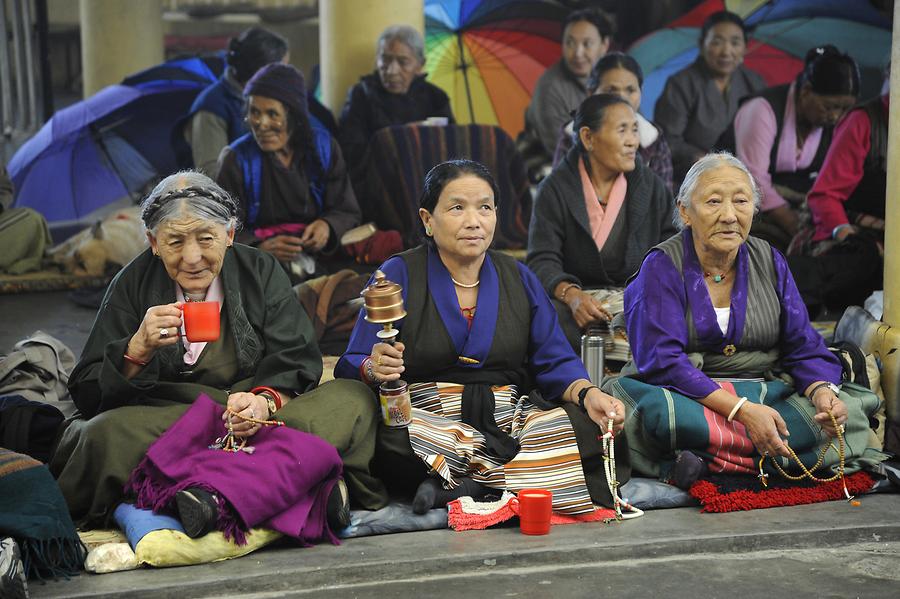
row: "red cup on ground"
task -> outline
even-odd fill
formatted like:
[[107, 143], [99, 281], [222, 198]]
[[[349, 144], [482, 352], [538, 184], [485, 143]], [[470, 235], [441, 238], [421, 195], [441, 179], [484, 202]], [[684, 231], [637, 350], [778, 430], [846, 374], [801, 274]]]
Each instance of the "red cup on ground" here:
[[219, 303], [214, 301], [206, 301], [202, 302], [187, 302], [182, 305], [185, 336], [191, 343], [216, 341], [220, 334], [220, 322]]
[[544, 535], [549, 533], [551, 523], [552, 505], [552, 492], [544, 489], [522, 489], [517, 495], [519, 510], [520, 529], [521, 533], [529, 535]]

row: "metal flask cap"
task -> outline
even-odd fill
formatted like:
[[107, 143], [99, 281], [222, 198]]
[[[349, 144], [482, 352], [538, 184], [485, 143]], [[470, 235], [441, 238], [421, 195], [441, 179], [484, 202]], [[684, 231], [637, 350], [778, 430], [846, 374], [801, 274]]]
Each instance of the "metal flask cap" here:
[[385, 275], [381, 270], [377, 270], [374, 275], [374, 282], [361, 292], [364, 300], [366, 314], [365, 319], [370, 322], [380, 324], [396, 322], [407, 315], [403, 305], [402, 288], [399, 284], [386, 279]]

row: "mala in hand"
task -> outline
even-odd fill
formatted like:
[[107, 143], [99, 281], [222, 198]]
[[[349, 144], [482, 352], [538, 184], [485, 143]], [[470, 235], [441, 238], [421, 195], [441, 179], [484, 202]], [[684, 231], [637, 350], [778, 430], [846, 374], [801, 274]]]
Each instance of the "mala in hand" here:
[[[792, 475], [785, 471], [774, 457], [767, 454], [762, 456], [759, 461], [759, 478], [764, 489], [768, 486], [768, 474], [764, 473], [763, 466], [767, 456], [775, 468], [784, 478], [794, 481], [798, 481], [808, 478], [814, 482], [823, 483], [831, 482], [840, 479], [842, 483], [845, 497], [853, 506], [859, 506], [860, 502], [855, 500], [848, 490], [844, 473], [845, 465], [845, 445], [843, 433], [844, 429], [843, 425], [838, 425], [833, 412], [827, 411], [835, 429], [839, 447], [834, 448], [834, 443], [829, 441], [824, 444], [818, 456], [816, 463], [810, 468], [806, 467], [791, 447], [786, 443], [791, 458], [799, 465], [802, 472], [800, 475]], [[829, 448], [833, 448], [838, 452], [839, 460], [837, 473], [827, 478], [819, 478], [813, 474], [822, 464]]]
[[209, 449], [216, 449], [234, 453], [241, 451], [252, 454], [256, 448], [247, 445], [247, 438], [238, 438], [234, 436], [232, 417], [237, 417], [243, 421], [247, 421], [262, 426], [285, 426], [285, 422], [277, 420], [262, 420], [242, 415], [230, 408], [227, 408], [227, 431], [225, 435], [216, 439], [214, 443], [209, 446]]
[[[619, 493], [619, 484], [616, 477], [615, 452], [614, 444], [615, 438], [613, 431], [613, 422], [612, 418], [607, 418], [607, 432], [600, 437], [602, 444], [604, 464], [604, 470], [609, 491], [612, 498], [617, 519], [621, 520], [635, 518], [643, 515], [643, 511], [630, 504], [627, 500], [622, 498]], [[623, 509], [628, 511], [627, 515], [623, 513]]]

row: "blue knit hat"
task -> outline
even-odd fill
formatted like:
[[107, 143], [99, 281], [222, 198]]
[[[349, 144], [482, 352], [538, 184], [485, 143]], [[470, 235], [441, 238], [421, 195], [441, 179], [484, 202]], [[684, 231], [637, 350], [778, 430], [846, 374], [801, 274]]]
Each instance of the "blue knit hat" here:
[[259, 69], [247, 83], [242, 94], [246, 98], [252, 95], [265, 97], [277, 100], [298, 114], [308, 115], [308, 105], [303, 74], [292, 65], [280, 63], [271, 63]]

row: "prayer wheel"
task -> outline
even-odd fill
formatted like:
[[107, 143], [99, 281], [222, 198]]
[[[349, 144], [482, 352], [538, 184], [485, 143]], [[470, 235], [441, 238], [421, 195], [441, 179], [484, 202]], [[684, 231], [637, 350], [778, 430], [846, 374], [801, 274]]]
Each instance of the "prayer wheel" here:
[[407, 316], [403, 304], [401, 285], [394, 282], [387, 280], [385, 274], [378, 269], [374, 274], [375, 282], [362, 291], [362, 295], [364, 299], [366, 314], [365, 319], [372, 323], [389, 325]]

